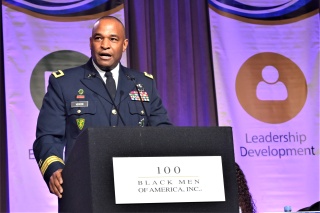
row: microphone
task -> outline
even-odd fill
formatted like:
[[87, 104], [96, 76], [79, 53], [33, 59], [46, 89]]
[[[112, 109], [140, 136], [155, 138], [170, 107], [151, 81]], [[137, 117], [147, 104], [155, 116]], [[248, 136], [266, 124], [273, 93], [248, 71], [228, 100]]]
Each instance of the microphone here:
[[[147, 126], [151, 126], [150, 124], [149, 117], [147, 113], [147, 111], [144, 103], [141, 96], [140, 91], [141, 85], [137, 84], [135, 78], [127, 74], [126, 73], [126, 77], [134, 83], [136, 91], [138, 92], [138, 95], [143, 108], [147, 119]], [[143, 126], [144, 120], [145, 119], [143, 119], [139, 122], [141, 126]]]
[[[118, 108], [115, 103], [114, 100], [108, 90], [105, 83], [102, 78], [99, 78], [102, 82], [107, 92], [107, 93], [110, 98], [112, 102], [112, 104], [117, 113], [117, 114], [121, 121], [124, 126], [126, 126], [126, 124], [123, 119]], [[96, 74], [94, 73], [90, 73], [92, 74], [88, 74], [91, 75], [92, 77], [96, 77]], [[122, 91], [120, 91], [120, 99], [124, 92]]]
[[[122, 96], [124, 95], [124, 91], [120, 90], [120, 102], [117, 109], [116, 109], [119, 116], [117, 117], [121, 119], [121, 121], [124, 125], [125, 126], [126, 126], [122, 118], [122, 117], [119, 112], [118, 108], [120, 108], [121, 100]], [[118, 124], [118, 121], [117, 122]]]
[[134, 81], [135, 84], [135, 79], [136, 78], [132, 77], [126, 73], [125, 76], [126, 74], [126, 76], [129, 80]]

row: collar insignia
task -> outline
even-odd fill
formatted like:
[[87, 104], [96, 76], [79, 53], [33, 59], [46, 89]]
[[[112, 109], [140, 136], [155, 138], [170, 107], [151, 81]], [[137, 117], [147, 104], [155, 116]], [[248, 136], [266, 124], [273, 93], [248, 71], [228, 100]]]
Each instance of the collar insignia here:
[[64, 74], [62, 70], [57, 70], [59, 71], [56, 71], [52, 73], [55, 78], [60, 78], [58, 77], [64, 76]]

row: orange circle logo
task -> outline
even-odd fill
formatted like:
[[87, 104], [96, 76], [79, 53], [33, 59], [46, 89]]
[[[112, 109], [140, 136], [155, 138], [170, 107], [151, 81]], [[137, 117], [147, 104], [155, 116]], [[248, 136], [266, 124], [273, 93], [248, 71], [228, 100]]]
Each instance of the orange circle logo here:
[[274, 124], [283, 123], [295, 117], [301, 110], [306, 102], [307, 94], [307, 87], [305, 78], [303, 73], [297, 65], [292, 60], [277, 53], [266, 52], [257, 54], [251, 57], [243, 64], [238, 73], [236, 80], [236, 92], [238, 100], [245, 111], [253, 117], [263, 122]]

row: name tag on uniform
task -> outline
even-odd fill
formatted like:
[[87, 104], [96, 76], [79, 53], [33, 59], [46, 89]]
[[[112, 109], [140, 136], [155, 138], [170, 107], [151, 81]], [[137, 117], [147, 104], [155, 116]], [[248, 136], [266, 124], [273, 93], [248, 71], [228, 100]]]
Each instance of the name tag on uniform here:
[[88, 101], [72, 101], [71, 104], [71, 108], [80, 107], [88, 107]]

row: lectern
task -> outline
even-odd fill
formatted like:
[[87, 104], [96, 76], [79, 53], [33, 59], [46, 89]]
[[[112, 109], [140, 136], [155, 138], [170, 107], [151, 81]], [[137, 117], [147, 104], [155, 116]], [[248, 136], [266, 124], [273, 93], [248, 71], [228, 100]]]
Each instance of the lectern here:
[[[237, 186], [235, 172], [235, 164], [232, 131], [232, 127], [116, 127], [108, 127], [106, 128], [89, 128], [79, 135], [67, 161], [63, 173], [64, 182], [63, 185], [64, 190], [62, 199], [59, 199], [59, 212], [238, 212], [239, 210]], [[116, 204], [113, 168], [113, 158], [118, 157], [171, 157], [193, 156], [221, 156], [223, 178], [225, 197], [225, 201], [212, 202], [146, 203], [124, 204]], [[210, 164], [204, 164], [198, 166], [210, 169]]]

